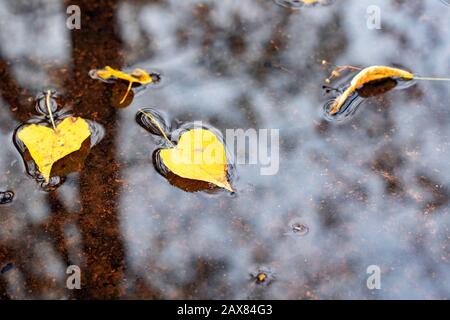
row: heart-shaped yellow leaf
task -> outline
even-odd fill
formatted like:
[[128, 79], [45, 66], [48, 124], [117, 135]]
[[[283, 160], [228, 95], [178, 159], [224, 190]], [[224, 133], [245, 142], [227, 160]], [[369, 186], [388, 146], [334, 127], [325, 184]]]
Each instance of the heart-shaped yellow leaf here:
[[53, 164], [68, 155], [80, 149], [82, 144], [91, 134], [88, 123], [84, 119], [77, 117], [68, 117], [61, 121], [56, 127], [56, 129], [50, 128], [42, 125], [34, 124], [27, 126], [18, 132], [18, 137], [25, 145], [45, 180], [49, 181]]
[[173, 148], [160, 150], [160, 156], [163, 163], [171, 172], [183, 178], [203, 181], [211, 183], [228, 190], [232, 192], [233, 190], [227, 179], [227, 165], [226, 152], [224, 146], [214, 133], [206, 129], [192, 129], [182, 133], [177, 145]]

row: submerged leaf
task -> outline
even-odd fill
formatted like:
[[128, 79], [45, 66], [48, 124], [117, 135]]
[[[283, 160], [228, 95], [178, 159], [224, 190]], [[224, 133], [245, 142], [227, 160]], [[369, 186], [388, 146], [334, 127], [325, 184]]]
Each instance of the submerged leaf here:
[[46, 126], [37, 124], [32, 124], [21, 129], [18, 133], [18, 138], [23, 142], [46, 182], [49, 181], [53, 165], [59, 160], [81, 148], [82, 144], [91, 134], [87, 121], [82, 118], [76, 117], [69, 117], [64, 119], [54, 128], [50, 128]]
[[414, 74], [407, 71], [401, 69], [384, 66], [372, 66], [366, 68], [362, 70], [352, 79], [350, 84], [346, 90], [339, 96], [335, 100], [331, 106], [329, 113], [331, 115], [338, 113], [340, 109], [344, 104], [349, 97], [357, 90], [369, 83], [380, 80], [392, 78], [405, 80], [407, 81], [415, 79]]
[[214, 133], [206, 129], [190, 129], [182, 134], [176, 146], [172, 148], [164, 149], [160, 149], [160, 157], [164, 165], [173, 173], [184, 178], [208, 182], [232, 192], [233, 190], [227, 178], [227, 165], [226, 152], [223, 144]]

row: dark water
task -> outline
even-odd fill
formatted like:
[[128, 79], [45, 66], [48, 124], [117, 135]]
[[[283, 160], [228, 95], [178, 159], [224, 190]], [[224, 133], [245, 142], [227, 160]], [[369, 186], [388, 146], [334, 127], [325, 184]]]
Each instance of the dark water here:
[[[442, 1], [337, 1], [327, 6], [303, 7], [294, 11], [270, 1], [109, 1], [0, 1], [0, 191], [14, 191], [13, 201], [0, 207], [0, 298], [266, 298], [313, 299], [450, 298], [450, 167], [450, 87], [448, 83], [425, 82], [367, 99], [355, 116], [341, 124], [325, 120], [321, 111], [328, 98], [321, 87], [329, 72], [320, 62], [326, 60], [337, 65], [400, 65], [421, 75], [450, 76], [450, 7]], [[277, 175], [262, 176], [257, 165], [237, 165], [233, 185], [237, 194], [188, 192], [174, 186], [154, 169], [151, 156], [160, 139], [135, 123], [137, 110], [150, 107], [161, 111], [180, 125], [199, 120], [221, 131], [231, 128], [280, 128], [280, 169]], [[91, 150], [80, 173], [69, 174], [63, 184], [53, 192], [44, 192], [27, 172], [11, 138], [16, 127], [35, 115], [34, 98], [37, 93], [51, 88], [59, 92], [61, 103], [76, 115], [99, 123], [105, 131], [102, 141]], [[131, 69], [137, 67], [161, 73], [161, 84], [136, 91], [127, 108], [113, 107], [123, 89], [89, 78], [89, 71], [107, 66]], [[78, 264], [82, 273], [82, 290], [66, 289], [66, 267]], [[77, 4], [81, 7], [81, 30], [66, 29], [66, 5]], [[382, 30], [366, 28], [367, 6], [380, 6]], [[381, 290], [369, 290], [366, 285], [368, 266], [377, 265], [381, 270]]]

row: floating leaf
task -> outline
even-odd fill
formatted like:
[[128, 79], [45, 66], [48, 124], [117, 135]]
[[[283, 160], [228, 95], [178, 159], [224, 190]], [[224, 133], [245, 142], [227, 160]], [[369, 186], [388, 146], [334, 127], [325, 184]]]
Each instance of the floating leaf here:
[[251, 281], [258, 285], [269, 286], [275, 279], [275, 275], [273, 271], [269, 268], [259, 268], [256, 272], [252, 272], [250, 273]]
[[50, 128], [44, 125], [32, 124], [21, 129], [18, 133], [18, 137], [25, 145], [46, 182], [49, 181], [53, 164], [66, 156], [80, 149], [83, 143], [91, 134], [87, 121], [78, 117], [69, 117], [64, 119], [57, 125], [54, 124], [54, 128]]
[[228, 180], [228, 164], [224, 145], [216, 134], [206, 128], [199, 128], [195, 127], [181, 131], [178, 141], [176, 145], [169, 139], [170, 131], [170, 127], [165, 118], [154, 109], [148, 108], [146, 109], [140, 109], [136, 116], [137, 122], [153, 134], [161, 136], [167, 142], [166, 147], [158, 149], [154, 154], [154, 158], [155, 166], [160, 173], [168, 179], [170, 183], [186, 191], [193, 192], [208, 189], [211, 184], [216, 186], [234, 192]]
[[113, 68], [107, 65], [104, 69], [95, 70], [91, 70], [90, 73], [91, 77], [99, 79], [103, 81], [108, 82], [114, 81], [119, 79], [128, 82], [128, 87], [124, 96], [119, 103], [122, 104], [126, 99], [133, 85], [134, 84], [147, 85], [151, 83], [156, 82], [160, 80], [160, 75], [156, 73], [152, 73], [150, 74], [144, 70], [139, 68], [134, 69], [131, 73], [127, 73]]
[[173, 148], [165, 149], [160, 149], [160, 156], [163, 163], [170, 171], [179, 176], [184, 178], [205, 181], [226, 189], [232, 192], [233, 190], [227, 179], [227, 163], [226, 154], [224, 146], [214, 133], [206, 129], [192, 129], [182, 133], [177, 145]]
[[337, 113], [346, 101], [356, 90], [369, 83], [374, 81], [391, 78], [399, 78], [408, 81], [414, 79], [414, 75], [407, 71], [401, 69], [389, 67], [381, 66], [372, 66], [366, 68], [362, 70], [352, 79], [350, 84], [346, 90], [339, 96], [336, 99], [331, 106], [330, 112], [328, 113], [332, 115]]
[[104, 136], [104, 130], [102, 126], [94, 121], [72, 116], [58, 101], [58, 97], [55, 91], [47, 90], [36, 96], [36, 108], [37, 114], [32, 116], [28, 121], [18, 126], [14, 132], [13, 141], [23, 160], [27, 174], [34, 178], [41, 186], [44, 191], [53, 191], [64, 183], [67, 174], [80, 171], [91, 148], [100, 142]]
[[265, 272], [260, 272], [256, 277], [256, 282], [259, 283], [263, 283], [267, 278], [267, 274], [263, 273]]
[[[384, 66], [375, 66], [367, 67], [363, 69], [350, 66], [338, 66], [332, 73], [330, 78], [326, 79], [326, 82], [330, 82], [331, 78], [340, 76], [343, 70], [360, 70], [352, 79], [349, 86], [337, 97], [329, 105], [327, 104], [325, 109], [329, 115], [335, 115], [340, 112], [343, 106], [358, 105], [361, 101], [360, 97], [367, 97], [372, 96], [386, 92], [395, 87], [396, 87], [400, 80], [404, 82], [409, 82], [413, 80], [444, 81], [450, 81], [450, 78], [426, 77], [421, 77], [410, 72], [402, 69]], [[350, 113], [354, 112], [357, 108], [353, 108], [348, 112]], [[324, 86], [324, 87], [338, 91], [340, 90]], [[357, 100], [356, 103], [348, 100]], [[329, 62], [323, 61], [323, 65]], [[357, 91], [358, 95], [354, 95]], [[403, 86], [404, 88], [408, 86]]]

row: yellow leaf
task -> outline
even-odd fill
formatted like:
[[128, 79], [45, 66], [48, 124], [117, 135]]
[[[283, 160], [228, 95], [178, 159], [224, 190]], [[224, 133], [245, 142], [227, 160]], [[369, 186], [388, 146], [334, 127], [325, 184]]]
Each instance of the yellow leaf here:
[[263, 282], [265, 281], [267, 277], [265, 273], [261, 272], [257, 275], [257, 281], [259, 282]]
[[120, 103], [124, 102], [133, 84], [134, 83], [138, 83], [142, 85], [146, 85], [152, 83], [153, 79], [151, 75], [144, 70], [139, 68], [134, 69], [130, 74], [114, 69], [107, 65], [104, 69], [98, 70], [95, 71], [95, 75], [101, 79], [104, 80], [116, 79], [120, 79], [129, 82], [129, 85], [125, 94]]
[[27, 126], [18, 132], [18, 137], [25, 145], [46, 182], [49, 182], [52, 167], [57, 161], [74, 152], [80, 149], [82, 144], [91, 134], [88, 123], [84, 119], [77, 117], [68, 117], [58, 124], [55, 129], [41, 125], [33, 124]]
[[214, 133], [206, 129], [192, 129], [183, 133], [180, 138], [176, 147], [167, 149], [160, 150], [160, 156], [163, 163], [171, 172], [183, 178], [203, 181], [211, 183], [228, 190], [232, 192], [233, 190], [227, 179], [227, 165], [226, 152], [224, 146]]
[[332, 115], [337, 113], [345, 102], [350, 96], [353, 93], [364, 85], [372, 81], [390, 78], [400, 78], [404, 80], [411, 80], [415, 78], [413, 74], [407, 71], [401, 69], [383, 66], [372, 66], [364, 69], [359, 72], [351, 81], [350, 85], [333, 103], [329, 112]]
[[129, 82], [135, 82], [144, 85], [151, 83], [153, 80], [151, 76], [145, 70], [137, 68], [133, 70], [131, 74], [111, 68], [110, 66], [107, 66], [103, 69], [96, 71], [96, 75], [100, 78], [104, 80], [116, 79], [120, 79]]

